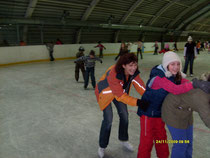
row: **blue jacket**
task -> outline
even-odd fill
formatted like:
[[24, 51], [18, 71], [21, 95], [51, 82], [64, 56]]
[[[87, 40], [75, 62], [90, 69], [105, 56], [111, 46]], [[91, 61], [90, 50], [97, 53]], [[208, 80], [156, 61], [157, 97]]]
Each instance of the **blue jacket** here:
[[[165, 98], [168, 94], [170, 92], [168, 92], [162, 88], [157, 90], [152, 89], [151, 87], [156, 77], [158, 76], [162, 78], [162, 77], [166, 77], [165, 75], [165, 71], [162, 65], [158, 65], [154, 67], [153, 67], [150, 74], [150, 77], [146, 85], [146, 90], [142, 97], [142, 100], [148, 101], [150, 105], [149, 106], [146, 112], [144, 112], [139, 106], [138, 109], [137, 113], [139, 116], [144, 115], [145, 115], [149, 117], [161, 117], [161, 110], [162, 104]], [[174, 79], [175, 79], [172, 75], [172, 77], [167, 78], [174, 83], [175, 83]]]

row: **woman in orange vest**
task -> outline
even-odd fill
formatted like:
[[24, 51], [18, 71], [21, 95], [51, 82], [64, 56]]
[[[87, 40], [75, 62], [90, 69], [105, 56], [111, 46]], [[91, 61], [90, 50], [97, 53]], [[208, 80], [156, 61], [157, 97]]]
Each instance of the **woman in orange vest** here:
[[133, 97], [129, 95], [131, 84], [133, 84], [137, 92], [142, 96], [145, 90], [145, 85], [143, 81], [139, 76], [138, 63], [137, 65], [138, 60], [135, 54], [129, 53], [122, 56], [115, 65], [111, 66], [105, 73], [101, 78], [96, 87], [95, 92], [97, 100], [101, 110], [103, 111], [103, 119], [100, 132], [99, 141], [99, 145], [98, 154], [100, 158], [104, 158], [104, 149], [108, 146], [112, 123], [113, 115], [111, 102], [113, 102], [117, 109], [120, 120], [119, 127], [119, 139], [124, 147], [130, 151], [133, 151], [133, 147], [128, 141], [128, 115], [127, 104], [133, 106], [140, 106], [144, 110], [146, 110], [148, 106], [148, 103], [141, 100]]

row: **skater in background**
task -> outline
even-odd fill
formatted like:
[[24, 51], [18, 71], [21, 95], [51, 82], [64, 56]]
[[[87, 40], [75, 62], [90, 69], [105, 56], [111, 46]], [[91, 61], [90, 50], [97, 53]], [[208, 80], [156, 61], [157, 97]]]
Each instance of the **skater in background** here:
[[159, 51], [160, 55], [162, 52], [163, 54], [168, 51], [170, 51], [169, 44], [165, 44], [165, 48], [163, 50]]
[[201, 42], [199, 41], [198, 40], [196, 46], [197, 54], [200, 54]]
[[178, 51], [177, 44], [177, 42], [174, 42], [173, 48], [174, 46], [174, 51]]
[[200, 52], [201, 51], [205, 51], [204, 42], [201, 42]]
[[85, 78], [84, 89], [86, 90], [88, 86], [89, 78], [90, 75], [91, 77], [92, 85], [95, 90], [96, 83], [95, 78], [95, 61], [97, 60], [101, 62], [102, 64], [102, 60], [100, 58], [96, 57], [95, 56], [95, 52], [92, 50], [91, 50], [88, 56], [83, 56], [75, 60], [75, 63], [80, 61], [84, 61], [85, 65]]
[[144, 49], [147, 47], [144, 46], [144, 42], [142, 40], [142, 53], [144, 53]]
[[[210, 73], [206, 73], [202, 75], [202, 79], [205, 81], [199, 81], [204, 83], [207, 82], [209, 83], [201, 87], [203, 89], [193, 89], [186, 93], [178, 95], [170, 94], [166, 97], [163, 103], [162, 110], [162, 119], [166, 124], [173, 140], [178, 142], [172, 144], [173, 145], [171, 154], [171, 158], [192, 158], [193, 146], [193, 111], [199, 112], [198, 113], [201, 119], [208, 128], [210, 128], [210, 115], [209, 117], [210, 111]], [[196, 81], [196, 79], [193, 80]]]
[[127, 45], [123, 42], [121, 45], [119, 53], [115, 58], [115, 61], [120, 57], [127, 53], [129, 53], [128, 50], [128, 49]]
[[94, 48], [99, 47], [100, 55], [99, 53], [99, 58], [103, 58], [103, 49], [106, 49], [106, 47], [104, 47], [101, 43], [101, 41], [99, 41], [97, 46], [94, 46], [96, 47]]
[[187, 73], [189, 62], [190, 64], [190, 76], [193, 77], [193, 64], [194, 60], [197, 56], [196, 45], [193, 41], [192, 37], [190, 35], [188, 38], [188, 42], [185, 44], [184, 49], [184, 54], [185, 64], [183, 72], [186, 74]]
[[205, 44], [205, 49], [208, 49], [208, 41], [206, 41]]
[[210, 55], [210, 40], [208, 43], [208, 52]]
[[25, 43], [22, 39], [20, 42], [20, 46], [26, 46], [26, 41]]
[[143, 80], [139, 77], [138, 63], [138, 59], [134, 53], [127, 53], [119, 58], [118, 62], [114, 65], [107, 69], [104, 75], [102, 76], [95, 89], [96, 98], [101, 110], [103, 111], [103, 119], [100, 132], [98, 154], [100, 158], [104, 158], [104, 152], [108, 145], [111, 131], [113, 116], [112, 106], [111, 102], [113, 102], [117, 108], [118, 114], [120, 119], [119, 126], [118, 138], [124, 148], [130, 151], [134, 150], [132, 145], [127, 141], [129, 140], [128, 133], [128, 113], [127, 104], [133, 106], [139, 106], [141, 109], [146, 110], [148, 106], [148, 102], [143, 102], [139, 99], [133, 97], [129, 95], [131, 85], [135, 85], [134, 86], [137, 92], [142, 96], [145, 90], [145, 86]]
[[49, 52], [50, 60], [50, 61], [54, 61], [54, 55], [53, 57], [54, 48], [54, 44], [51, 40], [51, 42], [46, 44], [46, 46]]
[[[79, 70], [83, 71], [82, 72], [83, 78], [85, 82], [85, 72], [84, 61], [77, 61], [75, 67], [75, 79], [78, 83], [79, 77]], [[79, 52], [76, 54], [76, 58], [80, 58], [80, 57], [84, 56], [84, 51], [85, 51], [84, 47], [80, 46], [79, 48]]]
[[139, 60], [139, 53], [141, 57], [141, 59], [143, 59], [142, 50], [142, 48], [143, 44], [141, 40], [137, 40], [139, 41], [134, 44], [137, 44], [137, 57]]
[[131, 51], [132, 44], [133, 43], [129, 42], [127, 44], [128, 53], [132, 52]]
[[155, 41], [155, 43], [152, 47], [156, 48], [154, 50], [153, 56], [154, 55], [158, 55], [158, 47], [159, 49], [158, 45], [158, 41]]
[[56, 45], [62, 45], [64, 43], [58, 38], [57, 37]]

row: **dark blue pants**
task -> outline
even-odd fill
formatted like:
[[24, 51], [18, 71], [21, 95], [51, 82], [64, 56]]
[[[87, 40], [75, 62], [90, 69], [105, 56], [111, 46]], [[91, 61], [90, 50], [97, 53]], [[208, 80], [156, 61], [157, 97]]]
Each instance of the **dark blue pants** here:
[[[103, 119], [100, 132], [99, 141], [99, 146], [102, 148], [106, 148], [109, 143], [109, 139], [111, 131], [112, 122], [113, 118], [113, 114], [111, 102], [103, 111]], [[127, 105], [114, 99], [113, 101], [117, 109], [120, 120], [119, 125], [118, 135], [118, 139], [122, 141], [127, 141], [128, 139], [128, 114]]]
[[141, 56], [141, 59], [143, 59], [142, 51], [141, 48], [138, 48], [137, 51], [137, 59], [139, 59], [138, 55], [139, 57], [139, 52]]
[[54, 61], [53, 52], [54, 51], [50, 51], [49, 53], [50, 57], [50, 61]]
[[190, 61], [190, 74], [193, 74], [193, 67], [194, 57], [189, 57], [191, 56], [187, 57], [186, 56], [185, 63], [185, 64], [183, 72], [186, 74], [188, 69], [188, 65]]
[[168, 125], [167, 126], [169, 130], [173, 140], [177, 140], [178, 142], [179, 143], [174, 143], [172, 148], [171, 157], [172, 158], [192, 158], [193, 142], [193, 126], [191, 126], [186, 129], [178, 129]]
[[158, 47], [155, 47], [154, 54], [152, 55], [158, 55]]
[[103, 58], [103, 49], [100, 49], [100, 51], [99, 58]]
[[86, 66], [85, 77], [85, 81], [84, 88], [87, 88], [89, 81], [89, 73], [91, 75], [91, 79], [93, 88], [95, 88], [96, 82], [95, 81], [94, 68], [95, 67], [89, 67], [91, 68], [87, 67]]

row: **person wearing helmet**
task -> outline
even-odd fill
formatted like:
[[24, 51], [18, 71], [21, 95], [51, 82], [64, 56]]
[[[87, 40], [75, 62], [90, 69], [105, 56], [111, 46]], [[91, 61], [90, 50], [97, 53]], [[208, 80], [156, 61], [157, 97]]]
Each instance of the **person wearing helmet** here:
[[[75, 78], [78, 83], [79, 77], [79, 70], [83, 71], [82, 72], [83, 78], [85, 81], [85, 72], [84, 61], [78, 61], [77, 63], [76, 61], [75, 70]], [[84, 56], [84, 51], [85, 51], [84, 47], [80, 46], [79, 51], [76, 55], [76, 58], [80, 58], [80, 57]]]
[[84, 62], [85, 68], [85, 78], [84, 76], [85, 81], [84, 85], [84, 89], [87, 90], [88, 85], [89, 81], [89, 76], [91, 76], [92, 85], [95, 90], [96, 83], [95, 78], [95, 64], [96, 60], [101, 62], [102, 64], [102, 60], [100, 58], [96, 57], [95, 56], [95, 51], [91, 50], [88, 56], [84, 56], [80, 57], [79, 58], [75, 60], [75, 63], [82, 61]]

